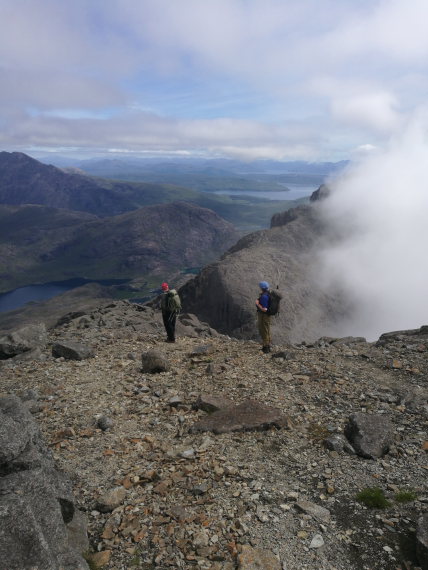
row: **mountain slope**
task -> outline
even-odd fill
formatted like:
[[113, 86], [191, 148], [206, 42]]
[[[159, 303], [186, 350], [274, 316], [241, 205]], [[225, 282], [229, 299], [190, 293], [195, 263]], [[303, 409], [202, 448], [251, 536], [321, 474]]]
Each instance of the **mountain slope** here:
[[[428, 524], [426, 426], [428, 328], [382, 336], [380, 343], [368, 343], [352, 339], [308, 345], [280, 345], [273, 355], [263, 355], [254, 343], [207, 335], [206, 327], [197, 327], [200, 336], [184, 324], [176, 344], [165, 346], [160, 312], [125, 303], [111, 303], [62, 320], [63, 324], [50, 331], [47, 344], [36, 352], [0, 362], [0, 393], [23, 396], [39, 424], [60, 469], [72, 475], [78, 506], [86, 512], [91, 549], [105, 561], [104, 569], [165, 568], [225, 570], [251, 568], [301, 570], [415, 570], [427, 560], [426, 549], [418, 549], [419, 564], [415, 556], [416, 532], [422, 516]], [[218, 426], [244, 430], [216, 434], [196, 431], [195, 426], [216, 416], [205, 414], [211, 400], [222, 412], [232, 403], [254, 410], [254, 403], [275, 408], [290, 420], [286, 429], [257, 424], [260, 431], [247, 430], [233, 408]], [[366, 444], [377, 446], [385, 441], [385, 430], [370, 430], [371, 419], [392, 426], [388, 454], [368, 460], [354, 453], [343, 433], [349, 417], [356, 413], [366, 419], [359, 437]], [[72, 341], [91, 348], [97, 357], [79, 362], [52, 357], [52, 345]], [[141, 355], [154, 350], [169, 362], [169, 372], [141, 375]], [[369, 508], [356, 498], [361, 491], [379, 487], [391, 503], [386, 509]], [[2, 558], [3, 568], [11, 568], [8, 557], [14, 554], [9, 547]], [[15, 464], [27, 466], [34, 459], [25, 447], [24, 462]], [[33, 436], [27, 429], [18, 441]], [[4, 533], [0, 533], [0, 548], [5, 545]], [[398, 500], [405, 490], [408, 502]], [[2, 494], [0, 505], [12, 495]], [[26, 548], [22, 538], [16, 549]], [[394, 369], [390, 363], [403, 363]]]
[[[91, 279], [142, 278], [157, 275], [168, 276], [184, 268], [204, 265], [221, 255], [238, 237], [233, 227], [210, 210], [182, 202], [146, 207], [114, 217], [99, 219], [94, 216], [39, 206], [0, 207], [0, 220], [5, 230], [0, 230], [0, 265], [1, 287], [3, 291], [31, 283], [57, 281], [74, 277], [82, 277]], [[52, 219], [52, 224], [43, 229], [42, 221]], [[19, 224], [18, 220], [24, 220], [25, 224]]]
[[[133, 210], [145, 205], [173, 200], [179, 189], [155, 184], [112, 183], [80, 174], [65, 172], [53, 166], [43, 164], [22, 153], [15, 152], [11, 153], [0, 152], [0, 204], [36, 204], [87, 212], [102, 216], [110, 216]], [[179, 198], [192, 197], [193, 193], [189, 191], [187, 196], [184, 188]]]
[[197, 277], [185, 284], [180, 291], [185, 309], [194, 312], [218, 331], [242, 338], [257, 338], [255, 300], [259, 293], [258, 282], [266, 279], [272, 287], [278, 287], [284, 296], [280, 314], [272, 319], [273, 341], [315, 338], [333, 331], [336, 318], [345, 309], [339, 296], [330, 297], [320, 290], [314, 272], [313, 249], [326, 232], [317, 214], [317, 206], [313, 205], [299, 207], [277, 216], [273, 220], [276, 225], [268, 230], [259, 231], [245, 236], [218, 261], [205, 268]]

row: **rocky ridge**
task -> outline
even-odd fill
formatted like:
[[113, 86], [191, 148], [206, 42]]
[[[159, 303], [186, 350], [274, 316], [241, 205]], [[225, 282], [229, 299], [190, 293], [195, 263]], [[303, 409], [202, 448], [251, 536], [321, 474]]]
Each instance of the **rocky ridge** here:
[[285, 342], [313, 339], [326, 334], [334, 334], [337, 321], [347, 308], [345, 301], [337, 291], [326, 292], [321, 286], [319, 277], [316, 273], [317, 263], [316, 252], [321, 242], [327, 238], [328, 231], [319, 214], [317, 200], [308, 206], [300, 206], [273, 216], [270, 229], [252, 233], [242, 238], [217, 261], [205, 267], [198, 276], [184, 285], [179, 291], [186, 309], [198, 315], [218, 331], [238, 338], [249, 339], [254, 338], [255, 330], [253, 324], [256, 298], [259, 292], [258, 283], [262, 280], [268, 281], [273, 289], [277, 288], [284, 294], [280, 313], [272, 324], [275, 338]]
[[[44, 348], [32, 356], [29, 351], [1, 362], [0, 391], [3, 395], [22, 395], [31, 390], [33, 400], [30, 407], [53, 453], [57, 465], [72, 477], [77, 506], [88, 515], [92, 564], [108, 569], [149, 568], [271, 569], [366, 570], [427, 568], [426, 542], [428, 518], [427, 460], [428, 438], [428, 339], [427, 328], [383, 335], [377, 344], [354, 338], [322, 338], [313, 343], [275, 345], [272, 355], [262, 355], [257, 343], [223, 337], [188, 313], [181, 316], [178, 343], [166, 346], [158, 312], [126, 303], [112, 303], [81, 315], [68, 315], [50, 332]], [[363, 420], [369, 416], [391, 426], [376, 459], [366, 459], [356, 452], [358, 446], [344, 435], [352, 415], [359, 424], [360, 444], [371, 427]], [[386, 509], [370, 509], [356, 498], [359, 491], [379, 487], [390, 502]], [[227, 430], [198, 429], [208, 418], [222, 428], [238, 409], [251, 411], [253, 405], [261, 421], [250, 425], [245, 414]], [[75, 360], [52, 356], [52, 346], [71, 343], [92, 349]], [[147, 353], [155, 351], [167, 365], [164, 372], [141, 372]]]

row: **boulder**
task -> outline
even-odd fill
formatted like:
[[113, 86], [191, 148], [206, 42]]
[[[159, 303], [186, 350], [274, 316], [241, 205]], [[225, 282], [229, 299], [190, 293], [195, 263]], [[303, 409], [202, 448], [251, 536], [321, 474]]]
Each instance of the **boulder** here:
[[355, 451], [351, 445], [346, 439], [346, 438], [339, 434], [334, 434], [325, 439], [323, 443], [326, 448], [331, 451], [335, 451], [339, 453], [345, 452], [351, 455], [355, 455]]
[[122, 503], [126, 496], [127, 492], [125, 488], [121, 486], [110, 489], [106, 492], [98, 499], [97, 506], [97, 510], [104, 513], [113, 511], [116, 508]]
[[200, 432], [211, 431], [217, 434], [232, 432], [247, 431], [261, 431], [266, 430], [272, 427], [280, 428], [289, 427], [289, 419], [283, 415], [279, 409], [261, 404], [253, 400], [246, 400], [240, 404], [231, 406], [225, 409], [221, 409], [200, 420], [193, 425], [190, 432]]
[[422, 569], [423, 570], [428, 570], [428, 513], [425, 513], [418, 521], [418, 525], [416, 539], [416, 549], [418, 561]]
[[82, 550], [87, 548], [87, 535], [85, 521], [75, 506], [70, 481], [55, 468], [51, 454], [44, 443], [38, 429], [26, 407], [17, 397], [0, 398], [0, 570], [29, 570], [35, 568], [46, 570], [88, 570], [88, 566], [81, 555]]
[[209, 356], [213, 354], [215, 350], [213, 344], [207, 344], [203, 345], [200, 345], [194, 348], [190, 354], [191, 357], [200, 357]]
[[152, 350], [142, 354], [142, 372], [147, 373], [156, 373], [165, 372], [170, 369], [170, 365], [168, 361], [162, 353]]
[[323, 507], [309, 501], [303, 500], [299, 500], [295, 505], [298, 510], [305, 513], [305, 514], [309, 515], [320, 522], [327, 523], [330, 521], [331, 515], [329, 510]]
[[383, 415], [372, 415], [364, 413], [356, 413], [350, 416], [344, 430], [345, 435], [358, 455], [370, 459], [374, 459], [379, 458], [388, 453], [393, 437], [393, 430], [392, 425], [389, 419]]
[[281, 570], [282, 566], [278, 558], [269, 550], [254, 548], [249, 545], [243, 545], [242, 550], [237, 559], [238, 565], [238, 570]]
[[55, 343], [52, 347], [52, 356], [56, 358], [64, 357], [67, 360], [77, 360], [79, 361], [93, 357], [94, 353], [91, 347], [84, 345], [71, 341], [61, 341], [63, 342]]
[[233, 401], [225, 397], [206, 394], [200, 394], [197, 399], [193, 407], [196, 409], [200, 409], [210, 414], [219, 410], [228, 408], [234, 405]]
[[16, 356], [45, 346], [47, 342], [47, 333], [45, 325], [40, 323], [41, 324], [32, 324], [24, 327], [5, 335], [0, 338], [0, 360], [12, 358]]
[[17, 397], [10, 396], [0, 399], [0, 475], [7, 469], [11, 469], [13, 462], [17, 460], [31, 444], [37, 432], [37, 427], [32, 418], [30, 413]]

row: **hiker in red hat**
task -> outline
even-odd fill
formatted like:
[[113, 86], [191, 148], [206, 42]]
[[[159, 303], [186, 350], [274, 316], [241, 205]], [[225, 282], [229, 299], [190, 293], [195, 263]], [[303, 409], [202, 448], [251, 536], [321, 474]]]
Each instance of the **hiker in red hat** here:
[[161, 286], [163, 293], [161, 297], [161, 306], [163, 322], [167, 335], [166, 342], [175, 343], [175, 329], [177, 316], [181, 308], [181, 303], [179, 295], [175, 289], [169, 289], [168, 283], [164, 282]]

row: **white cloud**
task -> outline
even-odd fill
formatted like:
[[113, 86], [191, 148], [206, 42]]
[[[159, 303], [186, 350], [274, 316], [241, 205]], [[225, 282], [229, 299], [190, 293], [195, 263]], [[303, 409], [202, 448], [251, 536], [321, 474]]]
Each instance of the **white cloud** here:
[[[114, 145], [149, 144], [152, 137], [141, 136], [139, 144], [128, 118], [131, 105], [152, 111], [154, 116], [167, 117], [163, 125], [180, 124], [181, 148], [197, 151], [197, 144], [208, 145], [225, 134], [224, 141], [217, 140], [219, 147], [235, 149], [226, 120], [247, 130], [245, 119], [257, 125], [257, 132], [271, 131], [259, 146], [264, 152], [271, 148], [276, 156], [289, 148], [291, 152], [307, 152], [310, 158], [342, 155], [361, 144], [379, 144], [383, 138], [401, 126], [402, 117], [424, 100], [427, 86], [428, 37], [425, 28], [428, 6], [424, 0], [360, 0], [184, 0], [177, 2], [166, 0], [75, 0], [71, 3], [52, 0], [3, 0], [0, 24], [0, 73], [2, 81], [0, 123], [6, 126], [2, 139], [8, 148], [25, 143], [25, 132], [31, 141], [44, 144], [51, 126], [53, 139], [59, 144], [60, 132], [64, 133], [63, 146], [70, 139], [81, 146], [88, 146], [91, 124], [78, 121], [61, 124], [61, 128], [47, 116], [40, 116], [33, 132], [29, 130], [33, 122], [27, 111], [44, 115], [50, 110], [76, 117], [95, 115], [107, 117], [103, 127], [107, 141], [99, 140], [101, 146], [114, 138], [112, 129], [131, 129], [113, 140]], [[169, 146], [169, 133], [154, 119], [157, 126], [156, 144]], [[195, 134], [193, 119], [208, 120], [207, 113], [213, 120], [201, 126], [201, 135]], [[289, 128], [295, 118], [300, 120], [301, 140], [294, 138], [297, 129]], [[107, 120], [113, 106], [116, 117]], [[242, 101], [239, 106], [236, 101], [236, 92]]]
[[333, 98], [332, 103], [332, 115], [347, 124], [378, 131], [389, 133], [393, 132], [402, 124], [402, 119], [397, 109], [397, 99], [390, 93], [379, 91], [375, 92], [363, 93], [352, 96], [338, 96]]
[[333, 244], [326, 247], [320, 257], [320, 270], [325, 280], [326, 290], [332, 292], [336, 287], [344, 292], [352, 307], [350, 315], [342, 324], [338, 334], [364, 335], [373, 340], [384, 332], [400, 329], [417, 328], [428, 322], [428, 306], [426, 302], [426, 284], [428, 280], [428, 257], [425, 252], [428, 241], [428, 227], [426, 220], [428, 209], [428, 196], [426, 178], [426, 165], [428, 161], [428, 114], [419, 112], [401, 135], [393, 139], [385, 150], [380, 151], [354, 165], [338, 180], [332, 183], [333, 193], [323, 206], [324, 216], [336, 237]]

